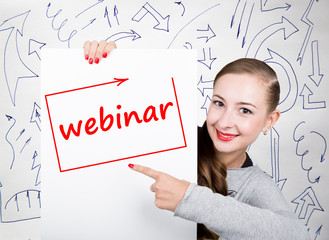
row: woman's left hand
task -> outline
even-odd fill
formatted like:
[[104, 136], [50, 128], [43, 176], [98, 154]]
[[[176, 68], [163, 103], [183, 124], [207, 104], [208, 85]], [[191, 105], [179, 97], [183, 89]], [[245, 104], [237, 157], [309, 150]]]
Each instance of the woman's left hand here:
[[189, 187], [190, 183], [184, 180], [180, 180], [165, 173], [157, 171], [153, 169], [144, 166], [138, 165], [129, 164], [129, 167], [136, 171], [141, 173], [154, 179], [156, 181], [150, 186], [151, 191], [155, 193], [155, 204], [158, 208], [163, 209], [169, 210], [174, 212], [179, 203], [183, 198], [188, 187]]

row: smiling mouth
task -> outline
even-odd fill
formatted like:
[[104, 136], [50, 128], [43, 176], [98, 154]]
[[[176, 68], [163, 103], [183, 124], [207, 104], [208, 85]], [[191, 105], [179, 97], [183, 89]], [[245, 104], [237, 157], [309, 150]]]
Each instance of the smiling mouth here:
[[237, 137], [239, 136], [234, 134], [223, 133], [217, 130], [216, 129], [218, 139], [222, 141], [230, 141], [236, 138]]

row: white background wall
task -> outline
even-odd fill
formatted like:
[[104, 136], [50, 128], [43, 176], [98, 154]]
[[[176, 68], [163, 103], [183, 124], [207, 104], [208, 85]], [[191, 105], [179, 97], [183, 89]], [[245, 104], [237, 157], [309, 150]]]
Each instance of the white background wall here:
[[[41, 122], [40, 109], [40, 48], [82, 48], [84, 41], [90, 39], [105, 39], [114, 40], [120, 48], [159, 48], [163, 49], [190, 48], [198, 50], [199, 92], [198, 98], [199, 126], [204, 121], [211, 95], [212, 80], [221, 67], [231, 60], [242, 57], [250, 57], [264, 60], [277, 71], [282, 88], [282, 96], [279, 108], [283, 113], [280, 120], [270, 134], [261, 137], [250, 149], [250, 154], [255, 162], [271, 175], [278, 184], [297, 215], [308, 227], [312, 239], [328, 239], [329, 235], [329, 194], [327, 188], [329, 183], [327, 142], [328, 136], [328, 105], [329, 46], [328, 15], [329, 5], [327, 1], [302, 0], [298, 1], [267, 0], [201, 1], [132, 1], [126, 0], [116, 1], [98, 0], [68, 1], [60, 0], [46, 1], [36, 0], [26, 1], [13, 0], [0, 2], [0, 185], [0, 209], [1, 213], [0, 232], [1, 239], [39, 239], [40, 216], [41, 180], [40, 169], [42, 165], [39, 159]], [[17, 211], [8, 213], [6, 206], [15, 206]]]

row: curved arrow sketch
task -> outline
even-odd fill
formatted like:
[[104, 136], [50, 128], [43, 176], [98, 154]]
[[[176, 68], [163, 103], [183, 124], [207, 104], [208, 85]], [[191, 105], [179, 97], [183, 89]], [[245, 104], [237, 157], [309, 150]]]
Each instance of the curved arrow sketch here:
[[13, 121], [13, 123], [7, 132], [5, 136], [6, 141], [7, 141], [10, 146], [12, 150], [12, 161], [10, 167], [10, 169], [12, 169], [15, 159], [15, 150], [12, 144], [9, 140], [8, 137], [9, 133], [16, 123], [16, 119], [8, 115], [6, 115], [6, 116], [8, 120], [9, 121]]
[[287, 3], [284, 1], [277, 1], [261, 0], [261, 12], [266, 12], [276, 10], [286, 10], [286, 11], [290, 9], [291, 5]]
[[[7, 200], [5, 204], [0, 202], [1, 206], [0, 212], [1, 214], [1, 223], [8, 223], [17, 222], [35, 219], [40, 218], [41, 198], [41, 191], [33, 189], [27, 189], [29, 190], [24, 190], [16, 193]], [[0, 193], [0, 201], [2, 201], [1, 196], [1, 190]]]
[[63, 20], [59, 26], [55, 26], [55, 21], [58, 17], [62, 11], [62, 9], [58, 10], [54, 15], [50, 16], [49, 14], [49, 10], [51, 6], [51, 3], [49, 3], [47, 7], [46, 13], [46, 17], [50, 19], [52, 19], [51, 25], [53, 29], [53, 30], [57, 31], [57, 37], [59, 41], [63, 42], [67, 42], [69, 49], [70, 47], [70, 43], [71, 39], [79, 32], [76, 30], [72, 30], [69, 35], [66, 39], [63, 39], [60, 35], [60, 33], [62, 29], [66, 24], [68, 21], [68, 19]]
[[266, 40], [270, 37], [277, 32], [282, 30], [284, 34], [284, 40], [288, 39], [290, 36], [299, 31], [289, 20], [282, 16], [281, 21], [276, 23], [274, 23], [263, 29], [256, 35], [250, 44], [248, 48], [245, 56], [248, 57], [252, 58], [256, 58], [258, 52]]
[[185, 11], [185, 7], [183, 3], [180, 1], [178, 2], [176, 2], [174, 3], [180, 6], [182, 6], [183, 10], [182, 14], [180, 15], [183, 16], [184, 16]]
[[298, 91], [298, 84], [296, 75], [294, 70], [292, 66], [287, 60], [277, 53], [269, 49], [268, 50], [270, 56], [271, 57], [265, 60], [264, 61], [269, 64], [276, 64], [280, 66], [283, 70], [287, 78], [288, 82], [288, 87], [285, 88], [288, 89], [287, 95], [280, 101], [279, 106], [281, 113], [284, 113], [290, 110], [295, 104], [297, 99]]
[[122, 32], [116, 33], [107, 38], [106, 41], [111, 40], [115, 42], [125, 38], [132, 38], [132, 41], [134, 41], [140, 38], [141, 38], [141, 36], [133, 30], [130, 30], [130, 32]]
[[[321, 164], [325, 160], [324, 157], [327, 149], [327, 145], [326, 140], [323, 135], [315, 131], [309, 131], [300, 135], [300, 137], [297, 136], [297, 130], [300, 129], [301, 125], [306, 123], [302, 121], [295, 127], [293, 135], [293, 139], [296, 143], [296, 152], [295, 152], [297, 156], [301, 157], [301, 168], [307, 172], [307, 178], [310, 183], [318, 183], [320, 180], [320, 176], [316, 177], [315, 179], [311, 179], [310, 174], [316, 164]], [[310, 142], [318, 142], [317, 146], [313, 146]], [[309, 167], [305, 167], [305, 163], [306, 159]]]
[[191, 43], [187, 42], [185, 42], [185, 45], [182, 45], [187, 49], [192, 49], [193, 48]]

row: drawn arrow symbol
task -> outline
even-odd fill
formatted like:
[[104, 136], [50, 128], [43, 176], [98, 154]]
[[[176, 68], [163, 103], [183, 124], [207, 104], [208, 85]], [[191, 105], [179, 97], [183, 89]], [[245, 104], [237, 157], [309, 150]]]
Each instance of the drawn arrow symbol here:
[[322, 228], [323, 225], [321, 225], [317, 230], [315, 233], [316, 235], [314, 240], [316, 240], [319, 235], [320, 235]]
[[315, 131], [311, 131], [311, 133], [318, 135], [322, 140], [324, 144], [324, 149], [322, 153], [321, 152], [320, 163], [321, 163], [325, 160], [324, 156], [325, 156], [327, 148], [327, 145], [325, 137], [321, 134]]
[[277, 32], [282, 30], [284, 34], [284, 40], [288, 39], [290, 36], [299, 31], [289, 20], [282, 16], [282, 18], [280, 22], [274, 23], [265, 28], [258, 33], [254, 38], [250, 44], [246, 53], [246, 57], [255, 58], [256, 58], [257, 55], [259, 50], [263, 44], [266, 40]]
[[132, 41], [134, 41], [140, 38], [141, 38], [141, 36], [133, 30], [130, 30], [130, 32], [120, 32], [112, 35], [106, 39], [106, 41], [111, 40], [115, 42], [125, 38], [132, 38]]
[[201, 109], [205, 110], [206, 114], [207, 117], [207, 109], [211, 101], [210, 97], [207, 95], [205, 100], [201, 108]]
[[108, 24], [110, 28], [112, 27], [111, 24], [109, 17], [109, 12], [108, 14], [107, 6], [105, 7], [104, 18], [108, 19], [107, 20]]
[[303, 87], [303, 88], [299, 96], [303, 97], [303, 109], [309, 110], [312, 109], [317, 109], [326, 108], [326, 102], [324, 101], [317, 101], [317, 102], [309, 100], [311, 95], [312, 97], [313, 93], [308, 87], [305, 83]]
[[40, 158], [37, 158], [38, 154], [37, 155], [37, 151], [35, 151], [32, 158], [33, 160], [32, 166], [31, 170], [35, 170], [34, 169], [38, 168], [37, 176], [36, 177], [35, 186], [39, 185], [42, 182], [39, 179], [39, 177], [41, 166], [40, 160], [35, 160]]
[[114, 9], [114, 16], [116, 19], [118, 25], [121, 25], [119, 23], [118, 16], [119, 12], [117, 7], [115, 4]]
[[25, 131], [25, 129], [21, 129], [23, 130], [19, 133], [19, 135], [16, 139], [17, 142], [18, 140], [22, 135]]
[[9, 133], [16, 123], [16, 119], [8, 115], [6, 115], [6, 116], [8, 120], [8, 121], [12, 121], [13, 120], [14, 122], [9, 129], [6, 134], [5, 137], [6, 140], [11, 147], [13, 156], [12, 158], [12, 162], [10, 168], [11, 169], [12, 169], [15, 159], [15, 152], [14, 148], [12, 144], [9, 140], [8, 137]]
[[176, 4], [183, 7], [183, 11], [181, 16], [183, 16], [185, 12], [185, 8], [184, 4], [180, 1], [179, 2], [175, 2], [175, 4]]
[[31, 208], [30, 195], [28, 189], [27, 192], [26, 196], [28, 199], [29, 208]]
[[39, 206], [41, 209], [41, 193], [42, 192], [38, 191], [38, 195], [37, 198], [39, 201]]
[[193, 48], [191, 43], [187, 42], [185, 42], [185, 45], [182, 45], [187, 49], [192, 49]]
[[308, 223], [314, 211], [324, 211], [317, 199], [317, 198], [312, 188], [313, 187], [308, 187], [304, 192], [291, 201], [293, 203], [297, 205], [295, 211], [299, 219], [304, 219], [306, 220], [306, 224], [304, 225], [308, 225]]
[[[289, 111], [295, 104], [297, 99], [298, 93], [298, 85], [297, 78], [292, 66], [291, 65], [287, 60], [277, 53], [269, 49], [268, 48], [268, 52], [270, 56], [271, 57], [263, 61], [270, 65], [272, 63], [280, 66], [285, 71], [282, 71], [286, 74], [287, 78], [287, 86], [288, 91], [285, 97], [282, 97], [282, 98], [279, 104], [279, 108], [282, 114], [283, 113]], [[281, 83], [283, 86], [282, 82]]]
[[318, 87], [324, 75], [320, 73], [319, 55], [318, 45], [318, 41], [317, 40], [312, 42], [312, 75], [308, 75], [308, 76], [316, 85]]
[[[198, 85], [198, 89], [204, 98], [205, 90], [209, 90], [213, 89], [213, 84], [214, 80], [203, 81], [203, 77], [201, 74], [200, 79], [200, 80], [197, 85]], [[202, 86], [199, 86], [200, 85]]]
[[[307, 32], [305, 37], [301, 48], [297, 58], [297, 61], [300, 61], [300, 66], [302, 63], [303, 59], [307, 45], [309, 41], [311, 34], [313, 30], [314, 24], [308, 18], [308, 16], [311, 10], [315, 0], [311, 0], [308, 6], [301, 19], [301, 21], [307, 25], [308, 25], [308, 27]], [[320, 0], [316, 0], [318, 1]]]
[[[18, 38], [19, 36], [23, 37], [24, 24], [30, 12], [30, 11], [25, 12], [25, 13], [15, 16], [4, 21], [0, 26], [0, 33], [7, 33], [7, 39], [5, 44], [0, 44], [0, 51], [3, 52], [3, 70], [0, 77], [5, 79], [10, 96], [12, 102], [15, 107], [16, 104], [16, 94], [18, 83], [21, 78], [28, 78], [39, 77], [32, 70], [28, 68], [21, 58], [18, 45]], [[10, 66], [15, 66], [14, 71], [9, 71]], [[10, 52], [10, 58], [8, 56]]]
[[[93, 85], [85, 87], [83, 87], [75, 89], [68, 90], [60, 92], [53, 93], [45, 95], [46, 100], [47, 102], [47, 97], [60, 94], [66, 93], [74, 91], [87, 89], [95, 87], [100, 86], [111, 84], [113, 84], [117, 83], [117, 86], [119, 86], [123, 83], [129, 80], [129, 78], [114, 78], [114, 81], [102, 83], [101, 84]], [[48, 104], [47, 107], [48, 109]], [[48, 111], [49, 113], [49, 108]]]
[[19, 206], [17, 197], [17, 193], [15, 196], [14, 202], [15, 200], [16, 204], [17, 212], [19, 212]]
[[203, 30], [201, 29], [197, 29], [198, 32], [202, 32], [203, 33], [204, 31], [205, 35], [206, 36], [197, 37], [197, 39], [205, 38], [206, 39], [206, 43], [212, 38], [216, 36], [216, 35], [212, 29], [211, 28], [209, 24], [208, 23], [207, 29]]
[[[12, 213], [11, 209], [16, 208], [17, 213], [15, 214], [11, 214], [9, 215], [9, 219], [4, 221], [2, 218], [2, 223], [12, 223], [20, 221], [24, 221], [33, 219], [40, 218], [40, 211], [28, 211], [27, 207], [31, 209], [35, 208], [34, 207], [33, 200], [36, 199], [36, 195], [37, 193], [39, 197], [40, 196], [40, 192], [39, 190], [31, 189], [27, 189], [29, 190], [24, 190], [16, 193], [11, 197], [9, 199], [4, 205], [4, 208], [1, 210], [7, 210], [7, 209]], [[1, 194], [0, 196], [0, 201], [1, 199]]]
[[152, 15], [152, 17], [156, 20], [157, 24], [152, 28], [159, 30], [163, 30], [169, 32], [169, 21], [170, 17], [168, 14], [166, 17], [162, 17], [162, 15], [155, 10], [147, 1], [146, 3], [137, 13], [132, 19], [134, 21], [139, 22], [148, 14]]
[[36, 54], [39, 59], [40, 61], [41, 59], [40, 54], [41, 48], [45, 46], [46, 44], [47, 43], [42, 43], [32, 39], [30, 39], [29, 42], [29, 48], [28, 55], [30, 55], [34, 53]]
[[284, 185], [288, 178], [280, 179], [279, 158], [279, 149], [280, 137], [277, 131], [273, 128], [270, 130], [271, 142], [271, 157], [272, 177], [279, 188], [282, 190]]
[[211, 49], [209, 46], [209, 50], [208, 59], [205, 52], [205, 48], [203, 48], [203, 59], [201, 60], [199, 60], [197, 61], [201, 63], [211, 70], [211, 67], [213, 63], [217, 58], [212, 58], [211, 55]]
[[91, 19], [89, 23], [81, 29], [84, 30], [84, 29], [92, 24], [93, 24], [93, 23], [96, 19], [97, 18], [92, 18], [94, 19]]
[[275, 1], [261, 0], [261, 12], [266, 12], [276, 10], [282, 9], [280, 10], [286, 10], [286, 11], [290, 9], [291, 5], [283, 1], [282, 2], [278, 1]]
[[[299, 129], [302, 124], [305, 124], [305, 121], [301, 121], [295, 128], [293, 134], [293, 139], [296, 143], [296, 152], [295, 152], [297, 156], [301, 157], [301, 168], [305, 171], [307, 171], [307, 177], [309, 182], [313, 184], [319, 182], [320, 180], [320, 176], [319, 176], [313, 180], [312, 181], [310, 175], [314, 165], [308, 167], [304, 167], [305, 163], [304, 164], [305, 159], [312, 160], [312, 164], [313, 162], [317, 163], [316, 160], [320, 158], [320, 163], [321, 163], [325, 160], [324, 157], [326, 153], [327, 146], [326, 139], [319, 133], [315, 131], [310, 131], [310, 134], [314, 134], [321, 138], [322, 142], [317, 140], [317, 139], [312, 138], [313, 142], [317, 142], [317, 146], [316, 150], [311, 147], [312, 145], [307, 144], [307, 142], [311, 142], [309, 139], [308, 141], [304, 140], [306, 136], [302, 134], [299, 138], [297, 135], [297, 129]], [[307, 141], [302, 145], [306, 146], [306, 148], [299, 145], [303, 142], [302, 141]], [[307, 154], [311, 153], [311, 157]], [[321, 148], [322, 144], [324, 146]]]
[[27, 139], [20, 152], [21, 154], [24, 149], [30, 142], [32, 138], [31, 136], [28, 140]]
[[40, 131], [41, 131], [41, 120], [40, 115], [41, 117], [40, 113], [41, 109], [37, 103], [35, 102], [34, 101], [34, 105], [32, 113], [30, 120], [31, 123], [36, 123], [36, 124]]

